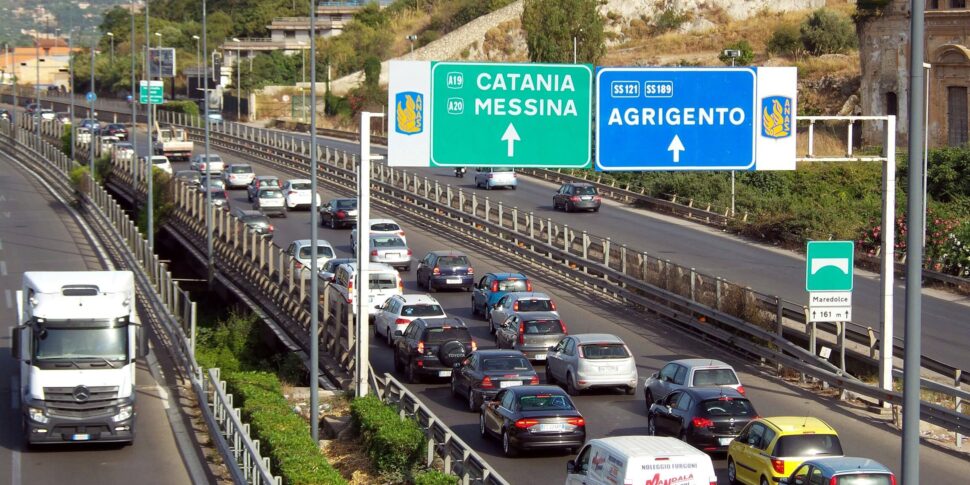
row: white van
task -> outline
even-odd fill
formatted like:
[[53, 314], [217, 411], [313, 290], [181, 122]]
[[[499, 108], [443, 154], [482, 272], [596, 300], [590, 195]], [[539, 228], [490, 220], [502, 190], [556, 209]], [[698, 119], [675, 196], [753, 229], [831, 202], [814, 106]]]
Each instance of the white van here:
[[576, 459], [567, 463], [566, 485], [717, 485], [717, 479], [710, 456], [680, 440], [670, 437], [638, 436], [622, 436], [589, 440], [580, 451]]
[[[371, 319], [379, 312], [378, 308], [382, 306], [390, 296], [403, 294], [403, 281], [397, 270], [387, 264], [379, 263], [369, 263], [369, 269], [368, 314]], [[352, 315], [356, 313], [356, 306], [354, 302], [354, 286], [356, 282], [357, 263], [346, 263], [339, 266], [336, 270], [328, 292], [329, 306], [331, 315], [342, 316], [348, 311]]]

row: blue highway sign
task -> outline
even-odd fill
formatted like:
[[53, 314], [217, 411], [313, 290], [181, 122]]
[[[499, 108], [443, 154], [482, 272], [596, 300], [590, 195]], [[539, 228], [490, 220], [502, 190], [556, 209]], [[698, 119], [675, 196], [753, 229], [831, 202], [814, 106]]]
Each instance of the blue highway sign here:
[[86, 97], [87, 102], [92, 103], [98, 98], [94, 92], [87, 92], [85, 97]]
[[692, 170], [751, 170], [755, 169], [757, 126], [757, 87], [755, 70], [748, 68], [617, 68], [605, 67], [597, 69], [596, 168], [603, 171]]

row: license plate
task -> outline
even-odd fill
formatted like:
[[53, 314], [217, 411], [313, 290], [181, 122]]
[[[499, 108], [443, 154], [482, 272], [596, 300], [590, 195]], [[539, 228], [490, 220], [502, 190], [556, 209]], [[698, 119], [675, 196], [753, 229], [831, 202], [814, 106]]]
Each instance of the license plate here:
[[91, 438], [90, 434], [76, 434], [72, 435], [71, 439], [75, 441], [86, 441], [91, 439]]
[[730, 444], [733, 439], [734, 438], [719, 438], [719, 444], [722, 446], [726, 446]]
[[558, 432], [565, 431], [567, 425], [560, 423], [554, 423], [552, 424], [540, 424], [538, 427], [538, 431], [543, 432]]
[[535, 356], [535, 360], [546, 360], [547, 358], [547, 354], [543, 353], [544, 354], [536, 354]]
[[617, 367], [613, 366], [600, 366], [599, 369], [602, 372], [615, 372], [617, 371]]
[[452, 371], [448, 370], [442, 370], [444, 371], [439, 371], [438, 374], [439, 377], [449, 377], [452, 375]]
[[462, 279], [460, 278], [447, 278], [446, 281], [447, 284], [460, 284], [462, 283]]
[[500, 381], [500, 388], [504, 388], [521, 385], [521, 381]]
[[585, 201], [592, 200], [592, 196], [582, 196], [581, 199]]
[[400, 258], [401, 254], [401, 253], [396, 252], [392, 252], [390, 253], [386, 253], [386, 256], [390, 258], [396, 258], [394, 259]]

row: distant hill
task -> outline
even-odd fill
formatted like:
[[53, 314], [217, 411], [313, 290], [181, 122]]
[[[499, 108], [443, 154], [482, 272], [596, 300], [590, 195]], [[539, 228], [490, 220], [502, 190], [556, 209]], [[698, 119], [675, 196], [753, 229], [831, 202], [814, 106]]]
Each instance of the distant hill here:
[[89, 31], [101, 23], [103, 13], [115, 6], [128, 4], [131, 2], [120, 0], [0, 0], [0, 12], [4, 20], [0, 23], [0, 42], [15, 45], [27, 45], [31, 43], [29, 34], [33, 32], [54, 35], [59, 28], [62, 33], [73, 26]]

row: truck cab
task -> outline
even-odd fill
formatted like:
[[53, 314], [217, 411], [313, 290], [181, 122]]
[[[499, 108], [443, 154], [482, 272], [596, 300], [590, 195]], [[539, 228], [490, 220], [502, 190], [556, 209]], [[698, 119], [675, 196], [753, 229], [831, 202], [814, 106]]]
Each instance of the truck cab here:
[[136, 315], [133, 273], [126, 271], [54, 272], [24, 272], [22, 290], [17, 292], [18, 326], [12, 329], [12, 351], [19, 364], [20, 400], [27, 443], [31, 445], [68, 442], [131, 443], [134, 439], [136, 358], [148, 355], [146, 337]]

